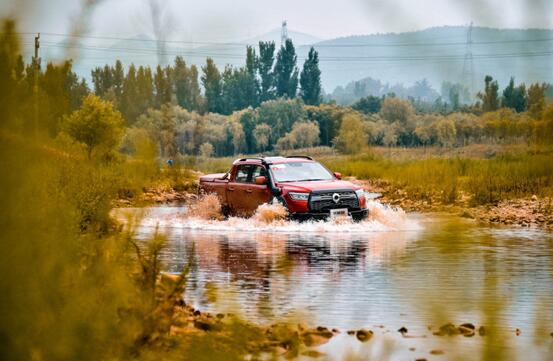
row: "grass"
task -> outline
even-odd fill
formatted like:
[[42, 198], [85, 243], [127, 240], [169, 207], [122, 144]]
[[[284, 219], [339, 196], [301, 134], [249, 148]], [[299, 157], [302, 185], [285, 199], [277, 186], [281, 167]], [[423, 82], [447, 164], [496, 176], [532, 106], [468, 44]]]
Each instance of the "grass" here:
[[389, 182], [393, 187], [403, 189], [408, 192], [410, 197], [417, 199], [430, 199], [438, 197], [443, 203], [454, 203], [461, 192], [470, 195], [473, 204], [495, 203], [503, 199], [536, 195], [541, 196], [551, 196], [553, 192], [553, 153], [546, 151], [536, 153], [522, 152], [500, 155], [489, 159], [460, 157], [446, 158], [440, 157], [400, 160], [371, 155], [343, 156], [319, 159], [329, 168], [346, 176], [353, 176], [359, 179], [377, 180]]
[[[377, 148], [358, 155], [348, 156], [335, 154], [326, 149], [318, 148], [297, 150], [294, 154], [306, 154], [314, 156], [331, 170], [361, 179], [387, 183], [394, 189], [401, 189], [407, 192], [410, 198], [430, 201], [437, 200], [446, 204], [456, 203], [462, 194], [468, 195], [473, 205], [493, 203], [509, 198], [553, 195], [553, 150], [547, 147], [535, 148], [512, 146], [474, 145], [463, 148], [447, 149], [435, 147], [425, 149], [385, 148]], [[186, 166], [204, 173], [227, 172], [236, 157], [231, 157], [202, 159], [194, 157], [182, 157], [182, 163]]]

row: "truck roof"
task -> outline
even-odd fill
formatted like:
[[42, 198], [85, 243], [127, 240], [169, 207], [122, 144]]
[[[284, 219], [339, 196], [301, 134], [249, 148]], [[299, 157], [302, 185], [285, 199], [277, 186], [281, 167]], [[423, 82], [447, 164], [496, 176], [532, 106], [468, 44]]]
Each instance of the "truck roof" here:
[[284, 156], [256, 157], [248, 157], [236, 159], [233, 163], [234, 164], [243, 162], [247, 162], [265, 164], [277, 164], [293, 162], [311, 162], [315, 161], [309, 156], [298, 155], [289, 156], [283, 157]]

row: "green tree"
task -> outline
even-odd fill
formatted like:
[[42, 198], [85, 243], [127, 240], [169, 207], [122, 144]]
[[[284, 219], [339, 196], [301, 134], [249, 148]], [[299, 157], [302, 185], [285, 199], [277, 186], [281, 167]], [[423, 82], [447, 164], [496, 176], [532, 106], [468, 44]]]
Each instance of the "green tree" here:
[[377, 113], [380, 111], [382, 104], [383, 100], [384, 99], [376, 96], [370, 95], [360, 99], [352, 105], [352, 108], [366, 114], [372, 114]]
[[137, 119], [140, 114], [141, 114], [139, 104], [137, 104], [138, 94], [136, 67], [132, 63], [128, 69], [125, 79], [123, 83], [123, 94], [121, 103], [120, 110], [123, 115], [125, 119], [127, 124], [133, 124]]
[[153, 78], [150, 67], [140, 66], [137, 72], [136, 82], [137, 90], [136, 88], [137, 96], [134, 100], [137, 104], [138, 111], [138, 115], [143, 113], [149, 108], [153, 106], [154, 102], [154, 91]]
[[274, 68], [276, 89], [276, 93], [277, 97], [283, 97], [294, 98], [296, 95], [298, 84], [298, 69], [296, 65], [297, 61], [297, 57], [292, 40], [287, 39], [284, 45], [280, 49], [277, 55], [276, 63]]
[[301, 87], [300, 94], [305, 104], [312, 105], [319, 105], [321, 98], [321, 80], [320, 78], [321, 72], [319, 68], [318, 52], [311, 47], [307, 58], [304, 63], [300, 78], [300, 83]]
[[279, 99], [262, 103], [257, 110], [259, 123], [260, 122], [268, 124], [271, 128], [271, 135], [269, 148], [273, 145], [285, 134], [291, 130], [294, 123], [306, 119], [306, 112], [300, 100], [296, 99]]
[[257, 151], [262, 152], [268, 149], [270, 143], [271, 133], [271, 127], [265, 123], [261, 123], [256, 125], [252, 133]]
[[442, 118], [437, 122], [436, 127], [436, 133], [437, 139], [441, 146], [450, 147], [454, 145], [456, 138], [456, 132], [455, 123], [449, 118]]
[[514, 82], [514, 78], [512, 76], [507, 87], [503, 91], [502, 107], [513, 108], [517, 112], [521, 112], [525, 111], [526, 107], [527, 100], [526, 89], [524, 83], [515, 88]]
[[180, 106], [190, 111], [198, 109], [199, 105], [200, 90], [198, 80], [198, 72], [195, 66], [188, 68], [183, 58], [177, 55], [172, 73], [172, 80], [174, 84], [174, 88], [177, 102]]
[[95, 94], [100, 96], [104, 96], [113, 85], [113, 74], [112, 70], [110, 66], [106, 64], [103, 68], [101, 67], [94, 68], [91, 73], [92, 77], [92, 81], [94, 85]]
[[255, 152], [255, 142], [253, 134], [254, 129], [257, 124], [257, 113], [251, 108], [249, 108], [236, 113], [235, 113], [239, 120], [242, 125], [243, 130], [245, 135], [246, 147], [246, 152], [251, 153]]
[[546, 84], [540, 84], [536, 83], [531, 85], [528, 89], [528, 111], [534, 119], [540, 119], [542, 115], [543, 111], [545, 107], [545, 94]]
[[112, 83], [112, 87], [115, 94], [117, 100], [117, 104], [120, 104], [122, 96], [123, 90], [123, 85], [125, 76], [123, 66], [121, 60], [116, 60], [115, 67], [111, 69], [112, 75], [111, 74]]
[[245, 69], [246, 77], [244, 84], [245, 88], [244, 91], [248, 106], [256, 107], [259, 105], [260, 89], [260, 85], [256, 75], [258, 60], [253, 47], [248, 46], [247, 48], [246, 65]]
[[368, 140], [362, 118], [357, 113], [349, 113], [344, 116], [337, 136], [334, 140], [334, 144], [339, 151], [346, 154], [357, 154], [368, 144]]
[[2, 28], [0, 32], [0, 118], [0, 122], [5, 122], [12, 119], [15, 114], [14, 106], [18, 101], [16, 92], [14, 92], [18, 83], [16, 74], [22, 70], [15, 71], [18, 66], [18, 56], [20, 53], [18, 36], [16, 32], [15, 22], [11, 20], [6, 20], [2, 22]]
[[397, 122], [404, 126], [407, 124], [408, 120], [412, 118], [414, 114], [414, 110], [412, 105], [409, 101], [395, 97], [386, 97], [383, 102], [380, 111], [380, 116], [385, 120], [391, 123]]
[[477, 95], [482, 102], [482, 110], [485, 112], [494, 111], [499, 108], [498, 85], [497, 81], [493, 81], [493, 78], [488, 75], [485, 78], [485, 86], [484, 93], [479, 92]]
[[108, 151], [114, 149], [118, 144], [123, 133], [123, 120], [121, 115], [118, 111], [114, 110], [112, 103], [104, 100], [95, 95], [91, 94], [84, 99], [82, 107], [72, 113], [64, 119], [64, 128], [65, 132], [78, 142], [85, 144], [88, 158], [90, 159], [94, 150], [100, 147]]
[[250, 106], [254, 106], [257, 102], [257, 91], [255, 83], [252, 80], [252, 76], [246, 67], [236, 69], [228, 65], [222, 75], [222, 95], [221, 99], [222, 103], [222, 114], [229, 114], [236, 110], [244, 109]]
[[320, 132], [318, 124], [315, 122], [306, 122], [302, 121], [294, 123], [292, 130], [283, 137], [278, 140], [276, 147], [277, 149], [282, 150], [304, 148], [313, 147], [319, 144], [319, 138]]
[[171, 72], [170, 67], [166, 67], [164, 70], [160, 65], [157, 65], [154, 77], [155, 101], [156, 108], [160, 107], [164, 104], [171, 102], [172, 90], [172, 80], [170, 76]]
[[214, 148], [212, 144], [208, 142], [204, 142], [206, 143], [201, 144], [199, 150], [201, 156], [205, 158], [208, 158], [212, 156], [214, 151]]
[[207, 109], [209, 112], [220, 113], [222, 112], [221, 95], [222, 97], [222, 79], [221, 75], [214, 62], [212, 58], [207, 58], [206, 65], [202, 68], [203, 74], [201, 80], [205, 90], [205, 96], [207, 104]]
[[273, 69], [275, 46], [275, 42], [259, 42], [259, 56], [256, 63], [260, 78], [260, 100], [261, 102], [269, 100], [274, 99], [274, 87], [275, 85]]
[[89, 92], [85, 82], [80, 81], [78, 77], [72, 70], [72, 65], [69, 60], [59, 65], [48, 63], [44, 73], [39, 74], [40, 100], [42, 113], [41, 116], [41, 121], [48, 131], [51, 136], [55, 136], [59, 130], [59, 124], [63, 116], [68, 114], [79, 107], [84, 97]]
[[318, 122], [320, 133], [320, 144], [327, 146], [331, 146], [333, 140], [337, 135], [343, 116], [349, 112], [348, 108], [341, 107], [331, 104], [322, 104], [318, 106], [305, 106], [304, 108], [307, 114], [307, 119]]

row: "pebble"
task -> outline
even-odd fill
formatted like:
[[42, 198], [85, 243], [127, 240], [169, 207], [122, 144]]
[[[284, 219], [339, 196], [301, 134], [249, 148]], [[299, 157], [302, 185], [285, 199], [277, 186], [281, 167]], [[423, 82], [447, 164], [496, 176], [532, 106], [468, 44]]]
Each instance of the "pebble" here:
[[443, 355], [444, 353], [444, 351], [435, 349], [433, 350], [432, 351], [431, 349], [430, 354], [435, 355]]
[[318, 358], [324, 356], [325, 354], [316, 350], [308, 350], [301, 353], [303, 354], [301, 355], [313, 358]]
[[444, 335], [451, 336], [456, 335], [460, 333], [459, 329], [452, 324], [448, 323], [440, 327], [439, 331], [433, 333], [434, 335], [439, 336], [446, 336]]
[[466, 337], [473, 337], [475, 334], [475, 327], [473, 324], [469, 323], [465, 323], [461, 325], [460, 325], [458, 329], [461, 334]]
[[479, 335], [481, 336], [485, 336], [486, 334], [486, 330], [484, 326], [480, 326], [478, 330]]
[[403, 326], [403, 328], [402, 326], [399, 330], [398, 328], [398, 332], [402, 334], [403, 335], [407, 333], [408, 331], [408, 329], [407, 328]]
[[356, 336], [359, 341], [364, 342], [365, 342], [371, 339], [373, 335], [373, 332], [374, 331], [361, 329], [356, 332]]

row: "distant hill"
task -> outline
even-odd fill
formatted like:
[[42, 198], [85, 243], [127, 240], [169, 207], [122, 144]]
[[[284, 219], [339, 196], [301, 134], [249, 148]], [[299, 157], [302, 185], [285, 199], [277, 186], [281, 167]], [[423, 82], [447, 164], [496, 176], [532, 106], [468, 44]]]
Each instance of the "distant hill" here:
[[[405, 33], [359, 35], [321, 41], [313, 36], [289, 30], [289, 36], [297, 45], [298, 61], [300, 68], [311, 44], [319, 51], [323, 87], [327, 93], [333, 92], [337, 86], [344, 86], [353, 81], [370, 77], [392, 87], [399, 82], [409, 86], [424, 78], [438, 92], [443, 81], [461, 82], [471, 86], [471, 78], [462, 76], [468, 26], [446, 26]], [[499, 81], [501, 87], [505, 86], [511, 76], [515, 77], [517, 82], [553, 82], [553, 29], [501, 29], [474, 27], [472, 33], [472, 45], [474, 90], [481, 90], [485, 74], [491, 75]], [[140, 35], [129, 40], [112, 41], [112, 45], [86, 45], [75, 64], [80, 75], [90, 78], [90, 68], [121, 59], [126, 66], [131, 62], [142, 65], [157, 65], [156, 45], [153, 39]], [[172, 62], [176, 55], [182, 55], [189, 64], [204, 65], [206, 56], [211, 56], [221, 68], [226, 64], [240, 66], [244, 64], [246, 44], [256, 45], [261, 40], [271, 40], [280, 45], [280, 28], [256, 37], [219, 44], [196, 44], [172, 42], [166, 45], [164, 60]]]
[[[454, 26], [432, 28], [416, 32], [366, 35], [341, 38], [320, 42], [315, 45], [320, 54], [323, 85], [328, 92], [352, 81], [370, 77], [389, 84], [404, 83], [410, 85], [425, 78], [438, 92], [443, 81], [460, 82], [471, 88], [471, 77], [462, 77], [468, 27]], [[498, 29], [479, 27], [474, 27], [472, 33], [473, 75], [475, 91], [482, 88], [484, 75], [489, 74], [499, 81], [501, 87], [505, 86], [511, 76], [515, 77], [517, 82], [553, 82], [553, 30], [537, 29]], [[304, 54], [306, 49], [301, 49]]]

